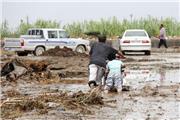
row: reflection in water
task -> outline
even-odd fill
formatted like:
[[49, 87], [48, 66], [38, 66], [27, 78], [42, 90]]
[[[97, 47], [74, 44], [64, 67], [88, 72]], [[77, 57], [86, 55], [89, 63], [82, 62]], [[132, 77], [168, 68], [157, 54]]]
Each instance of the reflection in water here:
[[149, 75], [150, 71], [148, 70], [127, 70], [125, 71], [126, 75], [125, 79], [139, 80], [143, 80], [146, 81], [149, 77]]
[[156, 84], [156, 83], [165, 84], [170, 82], [175, 83], [179, 83], [180, 81], [180, 76], [179, 78], [180, 72], [180, 70], [178, 69], [164, 69], [158, 68], [160, 69], [144, 70], [128, 70], [124, 71], [126, 72], [126, 77], [124, 79], [126, 80], [127, 84], [134, 88], [135, 88], [143, 86], [139, 83], [144, 83], [154, 81], [153, 83]]
[[157, 76], [159, 74], [159, 78], [160, 82], [168, 82], [166, 81], [175, 82], [180, 82], [179, 73], [180, 75], [180, 69], [169, 70], [163, 69], [159, 69], [159, 73], [157, 73]]
[[160, 78], [161, 83], [164, 79], [165, 81], [165, 70], [161, 69], [159, 70]]

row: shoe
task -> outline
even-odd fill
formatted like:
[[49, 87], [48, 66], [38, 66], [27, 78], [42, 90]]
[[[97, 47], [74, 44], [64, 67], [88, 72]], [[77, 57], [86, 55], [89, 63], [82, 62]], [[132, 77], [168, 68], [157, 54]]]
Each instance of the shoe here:
[[130, 91], [130, 86], [122, 86], [122, 91]]
[[90, 84], [89, 87], [92, 89], [96, 87], [94, 84]]
[[95, 81], [89, 81], [88, 84], [90, 88], [95, 88], [97, 85]]

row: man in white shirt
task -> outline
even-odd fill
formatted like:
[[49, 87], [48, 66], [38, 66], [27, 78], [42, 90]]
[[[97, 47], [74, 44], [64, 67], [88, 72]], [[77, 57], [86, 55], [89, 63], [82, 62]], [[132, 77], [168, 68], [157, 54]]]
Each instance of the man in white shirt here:
[[166, 31], [163, 24], [161, 24], [160, 27], [160, 33], [159, 37], [160, 41], [158, 47], [158, 48], [162, 47], [160, 46], [163, 45], [167, 48], [168, 48], [166, 42]]

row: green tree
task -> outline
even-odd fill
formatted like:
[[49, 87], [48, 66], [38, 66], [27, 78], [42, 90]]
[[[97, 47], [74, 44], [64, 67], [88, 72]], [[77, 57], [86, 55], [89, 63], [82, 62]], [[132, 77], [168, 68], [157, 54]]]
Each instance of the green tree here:
[[0, 39], [5, 38], [3, 37], [8, 37], [10, 34], [10, 30], [9, 29], [7, 20], [4, 20], [1, 25], [0, 30]]

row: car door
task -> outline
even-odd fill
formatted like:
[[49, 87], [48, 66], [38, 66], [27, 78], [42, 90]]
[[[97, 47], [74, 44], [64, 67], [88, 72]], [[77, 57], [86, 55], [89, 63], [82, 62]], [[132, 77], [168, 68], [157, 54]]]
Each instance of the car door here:
[[76, 42], [70, 38], [69, 37], [68, 33], [65, 31], [61, 31], [60, 29], [59, 33], [59, 37], [60, 47], [63, 48], [65, 46], [69, 48], [70, 48], [74, 49], [76, 46]]
[[49, 30], [47, 31], [48, 37], [48, 39], [46, 41], [46, 48], [49, 49], [56, 47], [54, 46], [59, 46], [60, 42], [59, 44], [58, 35], [58, 31], [56, 30]]
[[28, 35], [31, 36], [30, 38], [26, 39], [25, 44], [27, 45], [26, 48], [32, 49], [37, 46], [45, 46], [46, 42], [46, 38], [45, 40], [43, 33], [43, 30], [37, 29], [33, 29], [28, 31]]

